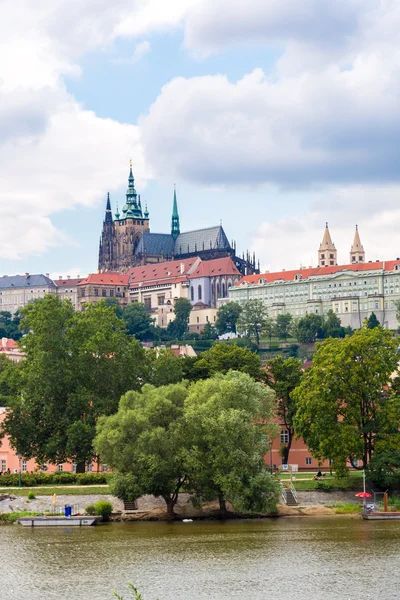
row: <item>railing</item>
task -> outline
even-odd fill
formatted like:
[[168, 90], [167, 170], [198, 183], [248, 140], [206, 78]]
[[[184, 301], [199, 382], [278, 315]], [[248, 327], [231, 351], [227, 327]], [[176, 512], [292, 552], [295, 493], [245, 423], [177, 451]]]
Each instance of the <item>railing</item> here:
[[285, 488], [282, 483], [283, 482], [280, 482], [281, 494], [282, 500], [283, 500], [286, 505], [287, 503], [287, 493]]
[[292, 482], [290, 482], [290, 489], [292, 493], [294, 500], [295, 498], [296, 503], [298, 503], [298, 499], [297, 492]]
[[[59, 506], [52, 506], [50, 510], [48, 512], [53, 515], [56, 516], [64, 516], [65, 512], [65, 508], [64, 504]], [[80, 514], [80, 507], [77, 503], [72, 505], [68, 505], [71, 506], [71, 514], [74, 515]]]

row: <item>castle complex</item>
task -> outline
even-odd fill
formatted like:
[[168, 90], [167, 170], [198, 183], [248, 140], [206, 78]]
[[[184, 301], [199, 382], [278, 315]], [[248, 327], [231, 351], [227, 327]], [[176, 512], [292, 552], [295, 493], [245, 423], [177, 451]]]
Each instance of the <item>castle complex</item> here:
[[236, 244], [229, 242], [222, 225], [181, 233], [176, 193], [174, 189], [173, 206], [170, 233], [150, 233], [149, 213], [146, 204], [143, 211], [140, 197], [135, 189], [131, 163], [126, 196], [126, 202], [122, 210], [122, 214], [117, 210], [113, 219], [110, 198], [108, 194], [99, 250], [99, 272], [111, 271], [123, 273], [132, 267], [174, 260], [178, 260], [199, 257], [204, 261], [227, 257], [230, 257], [241, 274], [246, 275], [257, 273], [255, 254], [251, 258], [249, 253], [240, 257], [236, 255]]
[[235, 286], [229, 290], [229, 298], [242, 302], [255, 298], [260, 299], [267, 305], [269, 316], [276, 318], [278, 314], [289, 313], [294, 317], [300, 317], [310, 313], [325, 315], [330, 309], [338, 315], [343, 326], [350, 326], [355, 329], [360, 328], [365, 318], [374, 312], [382, 325], [390, 329], [398, 329], [396, 304], [400, 301], [400, 258], [389, 261], [365, 261], [365, 255], [357, 225], [349, 256], [349, 264], [337, 265], [337, 252], [327, 225], [318, 252], [318, 266], [314, 268], [301, 267], [295, 270], [250, 275], [245, 277]]

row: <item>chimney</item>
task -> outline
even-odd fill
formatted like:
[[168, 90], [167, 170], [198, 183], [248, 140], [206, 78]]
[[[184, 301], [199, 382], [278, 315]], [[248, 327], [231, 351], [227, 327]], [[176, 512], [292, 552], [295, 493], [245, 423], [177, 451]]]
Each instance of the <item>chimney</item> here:
[[185, 270], [185, 266], [183, 262], [181, 262], [180, 265], [180, 274], [183, 274]]
[[67, 277], [68, 281], [70, 279], [70, 275], [68, 275]]
[[7, 343], [8, 339], [5, 337], [3, 337], [2, 340], [2, 347], [6, 348], [7, 347]]
[[59, 275], [59, 280], [62, 280], [63, 279], [62, 275]]
[[48, 279], [49, 277], [49, 273], [46, 273], [45, 275]]
[[30, 274], [29, 276], [29, 273], [25, 273], [25, 277], [28, 278], [29, 278]]

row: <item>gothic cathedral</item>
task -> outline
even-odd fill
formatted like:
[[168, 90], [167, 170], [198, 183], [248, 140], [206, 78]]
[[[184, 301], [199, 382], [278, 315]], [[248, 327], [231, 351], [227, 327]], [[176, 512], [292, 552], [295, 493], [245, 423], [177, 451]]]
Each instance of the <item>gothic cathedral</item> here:
[[184, 233], [181, 233], [176, 194], [174, 189], [172, 217], [170, 233], [150, 233], [149, 214], [146, 205], [143, 212], [140, 198], [135, 189], [131, 163], [126, 194], [126, 202], [122, 210], [122, 214], [117, 210], [113, 219], [109, 194], [107, 196], [106, 208], [99, 248], [99, 272], [110, 271], [124, 272], [131, 267], [153, 263], [199, 256], [202, 260], [208, 260], [230, 256], [239, 270], [243, 275], [258, 273], [255, 256], [251, 257], [249, 253], [236, 257], [236, 243], [230, 244], [226, 235], [221, 225]]

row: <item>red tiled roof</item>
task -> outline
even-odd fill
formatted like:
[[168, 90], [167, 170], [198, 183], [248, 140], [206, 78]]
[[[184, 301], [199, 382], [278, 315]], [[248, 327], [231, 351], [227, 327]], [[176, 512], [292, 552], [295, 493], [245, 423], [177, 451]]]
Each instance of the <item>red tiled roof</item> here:
[[115, 272], [107, 272], [101, 273], [89, 274], [86, 278], [82, 279], [78, 285], [94, 284], [105, 285], [128, 285], [129, 278], [128, 274], [123, 274]]
[[188, 270], [200, 259], [196, 257], [193, 258], [174, 261], [167, 261], [160, 263], [149, 264], [144, 266], [134, 267], [128, 270], [130, 288], [136, 286], [140, 283], [152, 282], [156, 284], [173, 280], [175, 283], [177, 278], [185, 281]]
[[237, 285], [246, 282], [250, 284], [257, 284], [260, 279], [264, 279], [268, 283], [281, 280], [286, 281], [293, 281], [296, 274], [300, 275], [303, 280], [310, 277], [327, 275], [339, 272], [350, 271], [355, 272], [360, 271], [362, 272], [374, 270], [381, 270], [390, 271], [394, 270], [395, 265], [400, 265], [400, 260], [394, 260], [390, 261], [378, 261], [356, 264], [352, 264], [332, 266], [327, 266], [286, 271], [282, 271], [273, 273], [268, 273], [256, 275], [251, 275], [243, 277]]
[[15, 340], [8, 338], [1, 338], [0, 341], [0, 351], [12, 350], [16, 350], [20, 349], [18, 344]]
[[54, 280], [54, 284], [55, 283], [57, 287], [66, 287], [75, 286], [82, 282], [85, 278], [77, 278], [73, 279], [62, 279]]
[[230, 257], [221, 258], [207, 261], [202, 261], [198, 266], [198, 267], [190, 271], [189, 279], [199, 277], [205, 277], [223, 275], [229, 275], [240, 276], [240, 273], [236, 267], [234, 263]]

